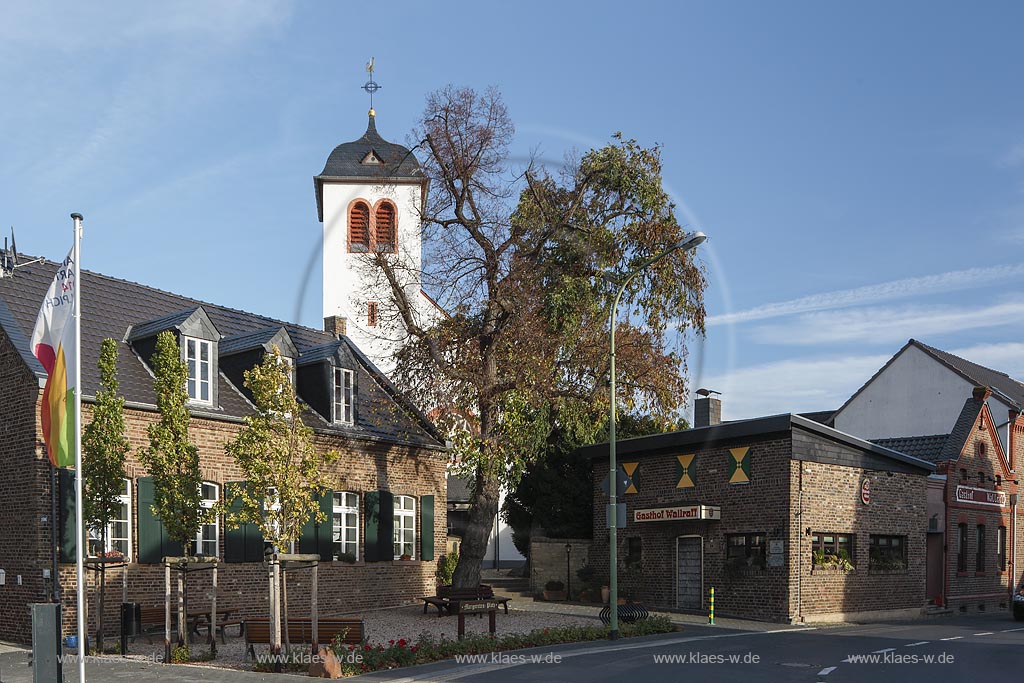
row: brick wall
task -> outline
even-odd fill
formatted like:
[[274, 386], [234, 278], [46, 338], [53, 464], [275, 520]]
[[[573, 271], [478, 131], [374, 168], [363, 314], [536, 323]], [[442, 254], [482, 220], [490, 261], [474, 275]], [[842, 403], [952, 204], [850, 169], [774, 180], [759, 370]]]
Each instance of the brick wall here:
[[[583, 586], [576, 572], [589, 562], [591, 539], [557, 539], [541, 537], [531, 537], [530, 548], [530, 589], [538, 594], [543, 591], [547, 582], [558, 581], [567, 584], [567, 563], [569, 575], [569, 586], [575, 595]], [[570, 544], [571, 550], [567, 557], [566, 544]]]
[[[789, 589], [794, 618], [800, 613], [806, 619], [839, 618], [844, 615], [895, 610], [913, 611], [922, 609], [925, 603], [927, 509], [926, 498], [926, 477], [921, 475], [872, 471], [807, 461], [793, 461], [790, 469], [793, 494], [792, 525], [794, 530], [789, 557], [789, 570], [792, 576]], [[811, 536], [814, 532], [853, 534], [852, 571], [814, 567], [812, 561]], [[906, 545], [907, 566], [905, 570], [874, 571], [868, 567], [871, 534], [904, 536]], [[861, 501], [861, 484], [866, 477], [870, 482], [870, 505]], [[804, 492], [800, 496], [801, 479]]]
[[[41, 571], [51, 566], [50, 524], [39, 521], [50, 514], [49, 468], [40, 438], [38, 402], [41, 396], [38, 384], [4, 334], [0, 332], [0, 437], [0, 495], [5, 504], [0, 507], [0, 565], [7, 573], [7, 585], [0, 588], [0, 639], [28, 643], [31, 625], [29, 604], [48, 599]], [[436, 561], [445, 548], [446, 513], [445, 452], [393, 444], [359, 441], [328, 434], [316, 434], [317, 448], [340, 451], [341, 457], [329, 466], [333, 488], [361, 493], [380, 489], [411, 496], [434, 495], [434, 561], [334, 562], [321, 564], [318, 590], [321, 613], [332, 614], [400, 604], [434, 592]], [[223, 446], [238, 433], [240, 423], [193, 417], [189, 434], [199, 448], [203, 479], [220, 484], [244, 479]], [[267, 580], [261, 563], [221, 563], [218, 602], [241, 608], [245, 614], [257, 614], [266, 608]], [[138, 547], [136, 478], [148, 475], [134, 453], [149, 443], [145, 428], [159, 419], [156, 413], [126, 408], [127, 434], [133, 450], [126, 466], [126, 476], [133, 481], [132, 543], [133, 555]], [[128, 566], [128, 600], [149, 606], [163, 604], [164, 578], [161, 566], [133, 563]], [[74, 632], [76, 575], [74, 564], [61, 564], [59, 573], [63, 595], [65, 629]], [[121, 594], [122, 569], [108, 572], [107, 633], [115, 633]], [[296, 572], [289, 582], [289, 601], [297, 612], [308, 613], [308, 573]], [[209, 588], [209, 573], [190, 574], [190, 596], [205, 595]], [[417, 550], [422, 531], [420, 509], [417, 501]], [[90, 623], [94, 623], [93, 590], [89, 588]], [[83, 423], [90, 421], [91, 405], [83, 405]], [[360, 554], [366, 516], [360, 513]], [[220, 535], [220, 557], [224, 551], [224, 526], [222, 521]], [[88, 571], [87, 588], [94, 585], [96, 578]], [[22, 574], [23, 586], [14, 586], [16, 575]]]

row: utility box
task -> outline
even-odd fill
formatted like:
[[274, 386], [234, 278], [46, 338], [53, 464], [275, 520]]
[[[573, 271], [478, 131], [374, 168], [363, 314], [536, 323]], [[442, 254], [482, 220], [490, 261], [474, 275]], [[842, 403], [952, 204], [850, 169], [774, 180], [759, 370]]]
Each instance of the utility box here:
[[32, 619], [33, 683], [50, 683], [63, 680], [62, 667], [59, 657], [62, 653], [61, 646], [61, 614], [60, 603], [40, 603], [32, 605]]

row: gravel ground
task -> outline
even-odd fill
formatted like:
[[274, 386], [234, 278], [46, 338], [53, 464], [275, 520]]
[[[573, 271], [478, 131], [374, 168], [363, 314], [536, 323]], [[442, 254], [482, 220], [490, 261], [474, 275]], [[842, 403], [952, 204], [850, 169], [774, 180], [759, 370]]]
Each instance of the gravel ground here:
[[[451, 639], [457, 639], [457, 617], [438, 618], [433, 610], [424, 616], [421, 606], [407, 606], [398, 608], [368, 611], [360, 615], [365, 619], [368, 643], [376, 645], [386, 645], [389, 640], [405, 639], [414, 642], [424, 633], [438, 640], [443, 636]], [[511, 609], [507, 616], [499, 609], [496, 624], [497, 634], [524, 633], [539, 629], [572, 625], [592, 625], [601, 623], [591, 616], [580, 616]], [[228, 627], [227, 644], [217, 641], [217, 659], [205, 664], [213, 666], [250, 669], [253, 663], [245, 657], [245, 639], [237, 635], [237, 627]], [[163, 656], [163, 640], [158, 634], [150, 645], [143, 636], [129, 644], [129, 657], [158, 662]], [[478, 616], [466, 616], [466, 633], [487, 633], [488, 623], [486, 615]], [[193, 654], [205, 653], [208, 647], [204, 642], [192, 643]], [[257, 646], [257, 651], [266, 651], [267, 645]], [[302, 652], [305, 646], [299, 646]]]

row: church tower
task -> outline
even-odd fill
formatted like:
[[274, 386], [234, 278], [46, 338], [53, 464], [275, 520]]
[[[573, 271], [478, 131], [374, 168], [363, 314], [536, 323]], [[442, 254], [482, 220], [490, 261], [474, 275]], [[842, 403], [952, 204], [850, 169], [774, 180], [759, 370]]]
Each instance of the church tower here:
[[323, 314], [326, 326], [344, 332], [366, 356], [388, 375], [393, 368], [393, 356], [406, 336], [387, 295], [387, 284], [368, 262], [375, 253], [393, 254], [400, 261], [407, 294], [418, 310], [430, 317], [432, 304], [422, 291], [419, 276], [422, 264], [420, 214], [428, 183], [414, 155], [404, 146], [386, 141], [377, 133], [375, 112], [371, 107], [366, 131], [359, 139], [339, 145], [331, 152], [322, 172], [314, 178], [318, 216], [323, 225]]

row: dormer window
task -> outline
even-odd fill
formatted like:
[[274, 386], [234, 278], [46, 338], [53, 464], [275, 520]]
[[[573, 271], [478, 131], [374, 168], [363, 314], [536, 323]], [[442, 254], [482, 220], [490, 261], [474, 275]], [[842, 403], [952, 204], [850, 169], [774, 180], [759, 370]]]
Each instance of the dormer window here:
[[332, 420], [336, 423], [353, 424], [354, 389], [354, 374], [352, 370], [335, 367], [334, 372], [334, 383]]
[[184, 337], [185, 357], [188, 367], [187, 391], [190, 400], [199, 403], [212, 404], [212, 367], [213, 345], [211, 341], [203, 340], [190, 337]]

